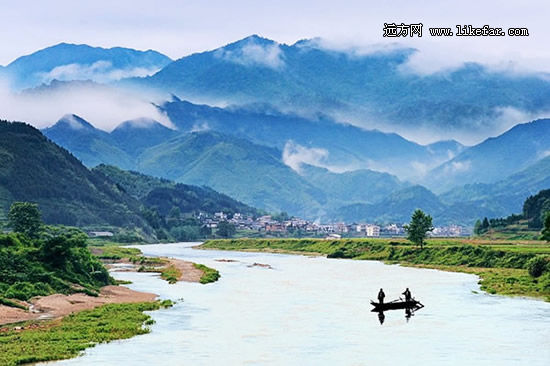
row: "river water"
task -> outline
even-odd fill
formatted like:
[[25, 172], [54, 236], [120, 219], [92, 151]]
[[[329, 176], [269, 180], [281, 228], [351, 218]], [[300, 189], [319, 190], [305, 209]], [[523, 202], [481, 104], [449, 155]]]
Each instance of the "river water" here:
[[[174, 307], [150, 313], [155, 321], [151, 333], [126, 340], [99, 345], [86, 351], [82, 357], [55, 363], [61, 365], [394, 365], [550, 365], [550, 304], [540, 301], [491, 295], [480, 292], [476, 276], [425, 269], [409, 268], [369, 261], [360, 261], [289, 255], [216, 251], [191, 249], [192, 243], [138, 246], [147, 255], [169, 256], [205, 264], [219, 270], [223, 277], [214, 284], [178, 283], [171, 286], [154, 274], [134, 273], [114, 273], [114, 278], [134, 281], [129, 288], [158, 293], [161, 297], [178, 301]], [[380, 324], [377, 314], [370, 312], [369, 299], [375, 299], [380, 287], [384, 288], [387, 301], [398, 297], [406, 286], [426, 306], [407, 320], [403, 310], [385, 312], [384, 324]], [[253, 266], [254, 263], [269, 264], [272, 268]], [[234, 262], [219, 262], [220, 258]]]

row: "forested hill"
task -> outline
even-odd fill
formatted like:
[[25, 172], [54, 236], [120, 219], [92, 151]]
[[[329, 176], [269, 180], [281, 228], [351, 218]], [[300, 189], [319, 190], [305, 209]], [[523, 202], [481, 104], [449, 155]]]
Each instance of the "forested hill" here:
[[262, 213], [258, 210], [210, 188], [176, 183], [166, 179], [158, 178], [135, 172], [122, 170], [116, 167], [102, 164], [92, 169], [92, 171], [103, 175], [116, 184], [118, 188], [124, 191], [133, 197], [140, 200], [145, 206], [156, 208], [161, 215], [165, 216], [176, 206], [182, 214], [186, 214], [202, 212], [211, 214], [222, 211], [226, 213], [240, 213], [255, 216]]
[[49, 140], [37, 129], [24, 123], [0, 121], [0, 206], [3, 216], [13, 201], [29, 201], [39, 203], [45, 223], [81, 226], [98, 224], [120, 226], [134, 226], [148, 228], [148, 224], [139, 214], [140, 202], [107, 181], [100, 175], [89, 170], [71, 154]]
[[154, 209], [161, 217], [166, 216], [172, 210], [177, 208], [183, 214], [191, 215], [200, 212], [211, 214], [221, 211], [228, 213], [238, 212], [250, 215], [257, 215], [262, 213], [253, 208], [209, 188], [186, 185], [133, 172], [124, 171], [115, 167], [102, 165], [90, 170], [71, 154], [48, 139], [38, 130], [26, 123], [0, 121], [0, 221], [4, 218], [11, 204], [16, 201], [26, 201], [38, 203], [44, 220], [48, 224], [60, 224], [74, 226], [108, 226], [141, 228], [148, 234], [156, 234], [146, 214]]

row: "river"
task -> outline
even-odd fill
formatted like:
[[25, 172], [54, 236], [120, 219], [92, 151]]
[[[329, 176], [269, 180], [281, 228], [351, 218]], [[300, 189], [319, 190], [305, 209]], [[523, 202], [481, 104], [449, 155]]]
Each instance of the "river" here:
[[[191, 249], [192, 243], [138, 246], [145, 255], [168, 256], [205, 264], [220, 271], [222, 278], [214, 284], [180, 283], [169, 285], [155, 274], [114, 272], [114, 278], [133, 281], [131, 289], [158, 293], [161, 297], [178, 301], [174, 307], [150, 313], [155, 322], [150, 334], [89, 348], [82, 357], [54, 363], [61, 365], [391, 365], [399, 364], [440, 365], [550, 365], [550, 304], [537, 300], [490, 295], [480, 291], [476, 276], [425, 269], [408, 268], [371, 261], [358, 261], [294, 255], [203, 250]], [[369, 299], [375, 299], [380, 287], [385, 291], [387, 301], [398, 297], [406, 286], [426, 306], [407, 319], [403, 310], [385, 312], [385, 321], [381, 325], [377, 314], [370, 312]], [[272, 268], [254, 266], [254, 263], [269, 264]], [[220, 258], [234, 262], [219, 262]]]

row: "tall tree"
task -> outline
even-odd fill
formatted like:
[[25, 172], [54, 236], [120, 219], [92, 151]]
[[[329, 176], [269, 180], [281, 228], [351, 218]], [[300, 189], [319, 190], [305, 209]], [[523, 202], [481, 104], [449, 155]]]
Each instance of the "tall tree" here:
[[473, 230], [476, 235], [480, 235], [482, 233], [482, 229], [481, 225], [482, 225], [480, 220], [477, 220], [475, 223], [474, 228]]
[[226, 221], [222, 221], [218, 224], [216, 234], [222, 237], [227, 238], [231, 237], [235, 234], [236, 230], [235, 225]]
[[542, 231], [542, 239], [543, 239], [550, 242], [550, 211], [547, 211], [544, 218], [544, 228]]
[[8, 225], [16, 232], [24, 233], [31, 237], [36, 237], [42, 224], [41, 213], [37, 204], [28, 202], [14, 202], [11, 206], [8, 215]]
[[422, 248], [428, 232], [433, 230], [432, 222], [432, 218], [430, 215], [426, 215], [421, 209], [416, 209], [412, 215], [410, 224], [404, 226], [408, 234], [407, 239], [414, 243], [418, 245]]

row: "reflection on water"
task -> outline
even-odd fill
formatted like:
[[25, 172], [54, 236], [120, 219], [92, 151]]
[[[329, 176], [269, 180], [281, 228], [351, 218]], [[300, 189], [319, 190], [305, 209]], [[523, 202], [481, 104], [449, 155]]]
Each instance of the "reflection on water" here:
[[[408, 323], [410, 319], [413, 316], [416, 311], [420, 310], [423, 306], [421, 307], [415, 307], [413, 308], [409, 307], [405, 308], [405, 318]], [[384, 310], [380, 310], [373, 309], [371, 312], [376, 312], [378, 315], [378, 319], [380, 323], [380, 325], [383, 325], [385, 318]], [[393, 311], [391, 310], [385, 310], [386, 311]]]
[[384, 323], [385, 318], [384, 311], [380, 311], [379, 313], [378, 311], [378, 318], [381, 325]]
[[[373, 306], [372, 312], [378, 313], [378, 318], [381, 326], [383, 325], [385, 318], [384, 311], [389, 311], [400, 310], [405, 309], [405, 317], [408, 322], [415, 312], [425, 307], [421, 302], [411, 297], [408, 287], [407, 289], [407, 294], [405, 299], [400, 298], [386, 303], [382, 301], [378, 302], [371, 301], [371, 305]], [[384, 292], [381, 288], [380, 292]], [[381, 298], [380, 293], [379, 294], [379, 299]], [[382, 298], [383, 301], [383, 295]]]
[[[550, 358], [550, 304], [544, 302], [474, 293], [479, 290], [476, 277], [466, 274], [402, 267], [374, 262], [269, 254], [192, 250], [187, 244], [142, 246], [144, 254], [173, 256], [205, 264], [218, 269], [223, 277], [217, 283], [206, 285], [190, 283], [167, 284], [154, 274], [117, 272], [116, 278], [134, 281], [130, 288], [157, 293], [164, 298], [183, 299], [172, 308], [151, 313], [155, 321], [150, 334], [91, 348], [80, 358], [59, 362], [64, 365], [179, 365], [187, 364], [210, 365], [366, 365], [411, 364], [411, 360], [421, 365], [515, 365], [519, 364], [548, 365]], [[370, 301], [382, 286], [388, 294], [400, 293], [408, 285], [427, 307], [404, 317], [404, 309], [372, 315]], [[253, 263], [267, 264], [271, 267], [259, 266]]]

